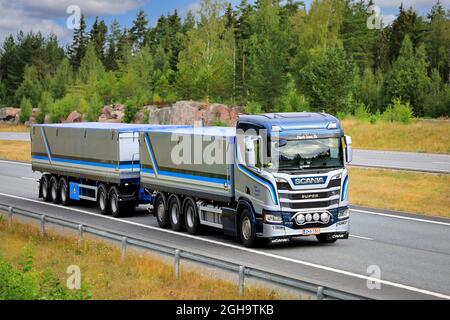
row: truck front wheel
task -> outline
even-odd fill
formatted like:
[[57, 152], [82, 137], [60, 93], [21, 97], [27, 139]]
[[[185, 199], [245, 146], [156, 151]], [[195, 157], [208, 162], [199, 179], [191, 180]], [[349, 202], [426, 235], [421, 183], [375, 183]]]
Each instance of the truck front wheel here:
[[240, 222], [240, 236], [241, 240], [245, 247], [255, 247], [257, 241], [255, 233], [255, 228], [253, 223], [252, 222], [252, 216], [251, 212], [247, 209], [244, 209], [242, 212]]
[[154, 204], [154, 211], [157, 218], [157, 221], [161, 229], [162, 228], [168, 228], [171, 226], [166, 205], [166, 200], [163, 195], [159, 194], [156, 198]]

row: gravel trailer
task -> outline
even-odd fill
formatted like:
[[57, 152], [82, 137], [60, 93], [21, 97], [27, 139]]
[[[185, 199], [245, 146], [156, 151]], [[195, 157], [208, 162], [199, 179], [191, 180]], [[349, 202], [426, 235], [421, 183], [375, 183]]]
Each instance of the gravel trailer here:
[[75, 123], [73, 124], [55, 124], [33, 125], [31, 129], [31, 136], [32, 170], [43, 173], [39, 183], [39, 196], [46, 201], [66, 205], [71, 202], [83, 200], [98, 202], [98, 206], [103, 214], [111, 213], [116, 217], [133, 212], [137, 204], [150, 202], [151, 198], [140, 186], [139, 131], [149, 127], [142, 125], [114, 124], [108, 123]]

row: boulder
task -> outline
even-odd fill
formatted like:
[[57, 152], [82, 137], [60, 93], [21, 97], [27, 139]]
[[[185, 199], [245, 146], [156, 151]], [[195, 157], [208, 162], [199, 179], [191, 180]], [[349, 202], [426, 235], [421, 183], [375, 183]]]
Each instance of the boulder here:
[[7, 121], [14, 121], [17, 116], [18, 116], [20, 112], [20, 108], [13, 108], [7, 107], [5, 108], [1, 108], [0, 111], [0, 120]]
[[72, 111], [64, 122], [67, 123], [72, 123], [81, 122], [83, 121], [83, 117], [82, 116], [79, 112], [75, 111]]

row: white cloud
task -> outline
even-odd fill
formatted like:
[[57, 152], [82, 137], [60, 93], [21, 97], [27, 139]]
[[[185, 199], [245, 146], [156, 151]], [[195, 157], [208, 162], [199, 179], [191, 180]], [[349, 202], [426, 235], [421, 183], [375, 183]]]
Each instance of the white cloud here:
[[[412, 7], [416, 9], [421, 8], [432, 8], [430, 7], [438, 1], [436, 0], [374, 0], [375, 5], [377, 5], [383, 8], [390, 9], [395, 8], [399, 8], [402, 3], [404, 8], [407, 9], [412, 6]], [[445, 7], [450, 8], [450, 0], [441, 0], [441, 4]]]
[[27, 32], [31, 31], [40, 32], [45, 35], [53, 33], [59, 38], [62, 43], [66, 43], [70, 38], [72, 34], [71, 30], [67, 29], [64, 23], [57, 23], [56, 20], [68, 18], [67, 8], [71, 5], [76, 5], [80, 7], [81, 13], [88, 17], [124, 13], [140, 6], [144, 0], [83, 0], [79, 1], [71, 0], [20, 0], [14, 1], [4, 0], [0, 0], [0, 45], [6, 37], [11, 34], [15, 35], [20, 30]]
[[199, 2], [193, 2], [195, 3], [191, 3], [183, 8], [182, 10], [181, 8], [180, 15], [185, 17], [190, 10], [194, 15], [197, 15], [201, 8], [201, 6]]
[[391, 14], [389, 15], [382, 15], [383, 26], [387, 26], [391, 24], [396, 18], [398, 16]]

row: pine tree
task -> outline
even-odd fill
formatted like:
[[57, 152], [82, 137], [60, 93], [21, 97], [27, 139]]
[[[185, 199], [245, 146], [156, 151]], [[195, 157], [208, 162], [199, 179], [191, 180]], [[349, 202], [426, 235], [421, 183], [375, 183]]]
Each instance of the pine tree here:
[[29, 120], [32, 114], [32, 104], [30, 100], [27, 97], [23, 96], [20, 105], [20, 113], [19, 120], [22, 124]]
[[387, 103], [394, 98], [398, 98], [405, 102], [409, 101], [416, 116], [423, 116], [423, 101], [425, 94], [428, 90], [430, 81], [427, 74], [427, 64], [425, 58], [425, 50], [423, 46], [420, 46], [414, 53], [413, 45], [411, 40], [408, 35], [406, 35], [397, 59], [394, 63], [391, 71], [386, 75], [385, 88]]
[[133, 45], [133, 49], [136, 51], [140, 48], [145, 45], [145, 37], [147, 30], [148, 20], [147, 20], [145, 12], [142, 10], [140, 10], [137, 15], [135, 20], [133, 21], [133, 25], [131, 29], [130, 30], [130, 41], [131, 39]]
[[73, 69], [77, 71], [80, 66], [81, 61], [85, 54], [88, 40], [86, 33], [86, 25], [84, 15], [81, 15], [79, 28], [74, 31], [73, 41], [71, 45], [68, 49], [68, 54], [70, 58]]
[[32, 66], [26, 66], [24, 74], [24, 79], [23, 81], [15, 93], [18, 100], [25, 97], [33, 106], [37, 106], [41, 95], [42, 90], [42, 86], [39, 80], [37, 71], [36, 67]]
[[73, 72], [71, 67], [70, 62], [66, 57], [59, 65], [54, 76], [50, 79], [50, 88], [52, 95], [55, 99], [59, 99], [63, 98], [66, 94], [69, 87], [73, 82]]
[[118, 64], [117, 66], [118, 54], [118, 48], [121, 35], [121, 32], [118, 20], [114, 20], [111, 24], [109, 29], [109, 33], [107, 36], [107, 46], [104, 64], [107, 70], [117, 70]]
[[103, 62], [105, 62], [105, 51], [106, 39], [108, 31], [107, 27], [103, 19], [99, 22], [97, 16], [90, 32], [90, 37], [89, 35], [90, 40], [94, 45], [95, 51], [98, 58]]
[[258, 2], [260, 8], [255, 13], [251, 19], [254, 32], [250, 40], [250, 50], [251, 72], [249, 84], [250, 93], [253, 100], [261, 103], [266, 111], [270, 111], [274, 104], [274, 100], [279, 97], [286, 83], [286, 79], [285, 75], [287, 63], [286, 41], [284, 36], [280, 27], [279, 6], [272, 3], [272, 0], [262, 0]]

